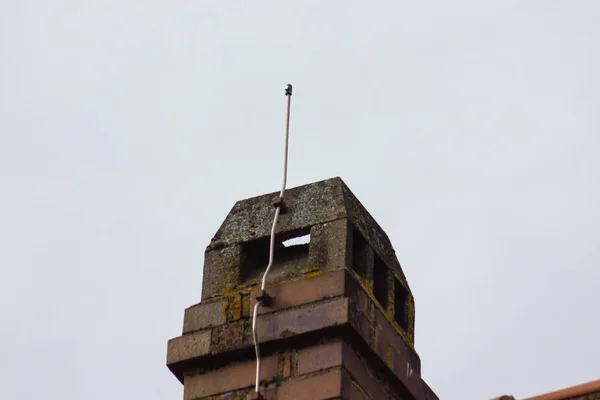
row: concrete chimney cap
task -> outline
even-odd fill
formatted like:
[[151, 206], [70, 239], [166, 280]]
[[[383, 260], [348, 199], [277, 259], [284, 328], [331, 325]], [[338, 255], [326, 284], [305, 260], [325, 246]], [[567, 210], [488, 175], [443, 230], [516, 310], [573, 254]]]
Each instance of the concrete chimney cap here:
[[[337, 177], [293, 188], [286, 191], [283, 199], [287, 213], [281, 215], [277, 223], [276, 234], [293, 237], [293, 233], [308, 229], [313, 226], [342, 219], [348, 219], [364, 237], [387, 264], [398, 274], [403, 275], [401, 268], [390, 240], [384, 231], [351, 191], [341, 178]], [[214, 236], [206, 250], [211, 251], [254, 240], [269, 237], [273, 218], [273, 199], [279, 196], [278, 191], [268, 194], [237, 201]]]

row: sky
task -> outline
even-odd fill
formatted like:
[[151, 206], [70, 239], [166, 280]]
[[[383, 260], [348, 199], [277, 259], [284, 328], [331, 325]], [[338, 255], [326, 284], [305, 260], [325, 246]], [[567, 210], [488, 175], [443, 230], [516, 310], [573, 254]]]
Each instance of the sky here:
[[181, 399], [183, 387], [165, 366], [167, 340], [181, 334], [184, 309], [200, 300], [204, 249], [236, 200], [279, 190], [283, 152], [286, 83], [293, 83], [289, 176], [289, 188], [340, 175], [391, 238], [416, 300], [416, 348], [422, 360], [423, 377], [442, 399], [487, 399], [503, 394], [525, 397], [600, 378], [599, 317], [600, 205], [600, 2], [579, 0], [483, 1], [257, 1], [0, 0], [0, 391], [1, 399], [22, 399], [42, 396], [46, 399]]

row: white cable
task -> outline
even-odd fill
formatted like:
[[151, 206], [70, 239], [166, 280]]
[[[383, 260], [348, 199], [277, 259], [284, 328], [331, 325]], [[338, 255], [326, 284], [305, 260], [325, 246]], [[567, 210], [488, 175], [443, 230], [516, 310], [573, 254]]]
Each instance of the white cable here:
[[[283, 181], [279, 197], [283, 199], [286, 187], [287, 179], [288, 156], [289, 138], [290, 107], [291, 105], [291, 94], [292, 86], [288, 85], [286, 88], [287, 102], [286, 120], [285, 139], [284, 162]], [[271, 232], [269, 262], [264, 274], [261, 287], [261, 291], [265, 289], [267, 280], [267, 276], [273, 264], [275, 231], [281, 207], [278, 206], [276, 209]]]
[[[285, 135], [284, 165], [282, 186], [279, 197], [283, 199], [285, 191], [287, 180], [288, 148], [289, 138], [289, 131], [290, 113], [292, 89], [292, 84], [287, 84], [285, 92], [287, 99], [286, 124]], [[259, 393], [260, 381], [261, 361], [257, 333], [257, 324], [258, 310], [263, 301], [257, 301], [254, 307], [253, 313], [252, 330], [254, 344], [257, 362], [255, 382], [255, 392]], [[270, 240], [269, 261], [263, 276], [261, 287], [261, 290], [265, 290], [268, 274], [273, 264], [274, 255], [275, 233], [277, 223], [281, 209], [281, 205], [278, 205], [276, 208], [272, 226]]]
[[255, 348], [256, 356], [256, 369], [255, 388], [255, 392], [259, 393], [260, 379], [261, 361], [258, 343], [257, 334], [257, 324], [258, 310], [261, 303], [259, 300], [255, 305], [253, 313], [252, 330], [254, 344]]

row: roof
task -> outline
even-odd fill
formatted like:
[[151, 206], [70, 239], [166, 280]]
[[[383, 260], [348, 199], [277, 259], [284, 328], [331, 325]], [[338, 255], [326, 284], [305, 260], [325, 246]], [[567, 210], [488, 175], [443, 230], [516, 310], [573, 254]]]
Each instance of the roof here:
[[526, 400], [565, 400], [570, 399], [574, 397], [583, 396], [593, 394], [598, 394], [600, 399], [600, 379], [575, 386], [544, 394], [532, 397], [525, 399]]
[[[597, 380], [574, 386], [563, 389], [532, 397], [527, 398], [522, 400], [575, 400], [584, 399], [580, 396], [598, 395], [594, 397], [585, 397], [585, 399], [600, 399], [600, 379]], [[502, 395], [491, 400], [515, 400], [514, 396]]]

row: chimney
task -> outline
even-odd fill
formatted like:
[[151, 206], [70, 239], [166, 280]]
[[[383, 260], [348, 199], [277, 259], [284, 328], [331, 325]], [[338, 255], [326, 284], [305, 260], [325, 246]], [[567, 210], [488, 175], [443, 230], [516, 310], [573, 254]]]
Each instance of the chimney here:
[[[184, 400], [219, 400], [264, 399], [268, 400], [365, 399], [390, 399], [433, 400], [439, 399], [422, 379], [420, 359], [414, 348], [414, 299], [388, 237], [339, 177], [287, 190], [285, 204], [276, 227], [274, 260], [265, 291], [273, 301], [259, 308], [256, 326], [261, 362], [259, 393], [255, 393], [256, 358], [252, 330], [252, 312], [269, 257], [270, 234], [274, 211], [273, 200], [278, 194], [274, 193], [236, 202], [206, 250], [201, 302], [185, 310], [182, 335], [168, 341], [167, 366], [184, 386]], [[285, 241], [304, 236], [304, 243], [293, 245]]]

